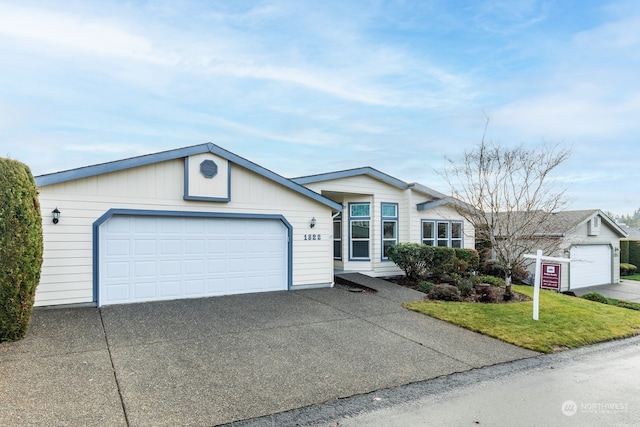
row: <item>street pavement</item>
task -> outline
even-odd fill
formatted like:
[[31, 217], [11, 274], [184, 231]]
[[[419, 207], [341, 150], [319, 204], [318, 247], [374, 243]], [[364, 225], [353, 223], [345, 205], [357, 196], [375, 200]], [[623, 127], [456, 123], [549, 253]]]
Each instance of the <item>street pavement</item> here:
[[400, 303], [423, 298], [421, 293], [376, 279], [370, 279], [377, 292], [351, 292], [343, 287], [110, 306], [103, 307], [39, 308], [35, 310], [28, 336], [20, 342], [0, 345], [0, 419], [5, 426], [74, 426], [79, 425], [114, 426], [137, 426], [216, 425], [266, 416], [414, 383], [511, 361], [532, 358], [538, 354], [402, 308]]
[[622, 340], [608, 342], [573, 350], [495, 365], [358, 396], [247, 421], [231, 424], [237, 427], [308, 426], [345, 427], [469, 426], [636, 426], [640, 424], [640, 385], [638, 374], [640, 370], [640, 336]]

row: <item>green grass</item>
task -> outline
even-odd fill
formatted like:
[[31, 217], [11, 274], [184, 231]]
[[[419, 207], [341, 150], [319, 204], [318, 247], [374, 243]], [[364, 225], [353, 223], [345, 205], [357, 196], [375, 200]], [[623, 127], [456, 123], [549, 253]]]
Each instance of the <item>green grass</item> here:
[[[616, 307], [548, 291], [540, 291], [539, 321], [532, 320], [533, 301], [502, 304], [491, 304], [433, 301], [421, 301], [406, 303], [404, 307], [516, 345], [525, 348], [544, 353], [550, 353], [568, 348], [574, 348], [599, 342], [636, 335], [640, 333], [640, 312]], [[513, 286], [513, 290], [532, 297], [534, 288], [526, 286]]]
[[638, 273], [633, 275], [627, 276], [623, 276], [620, 278], [627, 280], [631, 280], [640, 281], [640, 273]]

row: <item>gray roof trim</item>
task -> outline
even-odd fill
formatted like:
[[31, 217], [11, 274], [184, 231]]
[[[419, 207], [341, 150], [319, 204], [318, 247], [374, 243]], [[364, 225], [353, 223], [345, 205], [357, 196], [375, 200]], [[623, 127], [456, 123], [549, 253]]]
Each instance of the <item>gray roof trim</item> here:
[[451, 197], [439, 192], [435, 190], [418, 183], [410, 183], [408, 188], [411, 188], [424, 194], [426, 194], [433, 198], [442, 199], [447, 198], [452, 199]]
[[441, 199], [437, 199], [439, 200], [429, 201], [423, 202], [416, 205], [418, 211], [424, 211], [429, 210], [448, 203], [452, 202], [454, 200]]
[[448, 196], [436, 200], [423, 202], [416, 205], [417, 211], [424, 211], [438, 207], [447, 204], [451, 204], [457, 207], [465, 210], [471, 212], [476, 212], [475, 208], [455, 198]]
[[353, 169], [337, 171], [307, 176], [292, 178], [292, 181], [302, 185], [320, 182], [351, 177], [363, 175], [367, 175], [371, 177], [401, 189], [405, 189], [409, 188], [409, 184], [396, 178], [379, 171], [371, 167], [362, 167]]
[[162, 162], [210, 152], [294, 191], [312, 199], [335, 210], [341, 211], [343, 206], [289, 179], [283, 177], [248, 160], [232, 153], [212, 143], [206, 143], [198, 145], [129, 158], [121, 160], [43, 175], [35, 177], [36, 185], [40, 187], [89, 177]]

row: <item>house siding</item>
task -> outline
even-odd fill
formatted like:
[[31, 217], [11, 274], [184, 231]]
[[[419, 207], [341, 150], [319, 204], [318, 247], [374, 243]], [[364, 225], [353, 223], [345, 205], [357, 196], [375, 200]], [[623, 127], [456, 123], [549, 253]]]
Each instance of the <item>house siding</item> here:
[[[333, 282], [332, 242], [329, 237], [332, 232], [331, 208], [237, 165], [231, 165], [230, 202], [184, 200], [184, 159], [176, 159], [129, 169], [39, 187], [44, 229], [44, 250], [41, 280], [36, 293], [36, 306], [94, 302], [93, 287], [93, 223], [111, 208], [160, 211], [244, 213], [267, 215], [281, 215], [291, 224], [293, 231], [292, 289], [309, 286], [330, 286]], [[46, 214], [57, 207], [62, 213], [59, 224], [54, 225]], [[304, 241], [304, 235], [312, 232], [323, 237], [319, 240]], [[312, 217], [316, 218], [316, 226], [311, 230], [308, 225]], [[212, 196], [223, 194], [223, 187], [217, 187]], [[201, 185], [196, 192], [207, 195]], [[194, 161], [200, 162], [205, 156], [199, 156]]]

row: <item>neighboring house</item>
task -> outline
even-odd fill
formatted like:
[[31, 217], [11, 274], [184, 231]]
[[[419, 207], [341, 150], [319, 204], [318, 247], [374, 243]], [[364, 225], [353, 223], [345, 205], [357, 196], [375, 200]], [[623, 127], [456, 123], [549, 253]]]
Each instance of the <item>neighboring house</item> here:
[[605, 284], [616, 283], [620, 282], [620, 239], [626, 237], [625, 231], [602, 211], [596, 209], [592, 210], [563, 211], [555, 213], [547, 222], [543, 224], [541, 233], [559, 239], [558, 245], [559, 251], [551, 256], [570, 257], [571, 262], [567, 272], [567, 265], [562, 266], [561, 283], [561, 290], [573, 290], [585, 287]]
[[475, 235], [473, 226], [462, 217], [456, 208], [462, 204], [457, 200], [417, 183], [407, 183], [369, 167], [360, 168], [295, 178], [294, 182], [303, 185], [343, 206], [343, 210], [333, 210], [333, 259], [336, 272], [359, 272], [372, 276], [387, 276], [403, 274], [401, 270], [387, 257], [387, 247], [402, 242], [411, 242], [458, 248], [475, 248]]
[[[266, 291], [333, 286], [332, 241], [333, 214], [342, 210], [341, 205], [307, 188], [212, 144], [194, 146], [65, 171], [36, 177], [43, 219], [44, 255], [41, 278], [36, 295], [36, 306], [82, 303], [102, 305]], [[53, 222], [53, 210], [61, 212], [57, 223]]]

